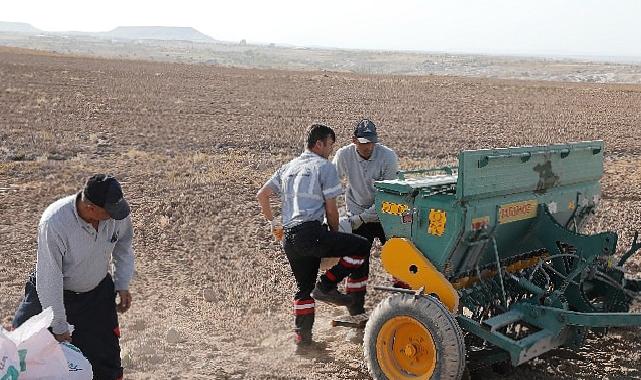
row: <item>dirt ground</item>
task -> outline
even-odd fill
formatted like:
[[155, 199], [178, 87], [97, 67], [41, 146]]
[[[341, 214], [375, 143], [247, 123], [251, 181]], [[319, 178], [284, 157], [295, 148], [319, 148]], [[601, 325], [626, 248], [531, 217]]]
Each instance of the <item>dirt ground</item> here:
[[[441, 77], [373, 76], [335, 73], [229, 69], [209, 66], [71, 57], [0, 47], [0, 318], [12, 315], [20, 299], [27, 274], [35, 267], [36, 226], [43, 209], [55, 199], [79, 190], [85, 177], [94, 172], [110, 172], [120, 178], [133, 209], [137, 270], [131, 289], [135, 298], [132, 310], [121, 316], [123, 360], [127, 379], [369, 379], [362, 357], [362, 349], [346, 328], [331, 328], [328, 321], [341, 310], [320, 305], [314, 334], [327, 348], [316, 356], [294, 356], [291, 308], [293, 284], [288, 265], [278, 245], [272, 241], [253, 196], [278, 166], [301, 152], [303, 129], [312, 122], [322, 121], [338, 130], [338, 145], [348, 144], [353, 123], [366, 116], [378, 123], [382, 142], [398, 151], [403, 169], [452, 164], [460, 149], [600, 139], [606, 140], [606, 175], [603, 181], [603, 202], [589, 230], [617, 230], [620, 234], [619, 251], [626, 249], [641, 218], [641, 143], [637, 137], [641, 129], [641, 85], [595, 85]], [[638, 330], [617, 329], [604, 337], [591, 336], [586, 347], [577, 352], [560, 350], [517, 368], [507, 379], [616, 379], [641, 378], [641, 336]], [[373, 284], [388, 284], [375, 253], [372, 268]], [[641, 260], [634, 257], [628, 267], [632, 274], [639, 276]], [[385, 295], [371, 294], [369, 308]]]

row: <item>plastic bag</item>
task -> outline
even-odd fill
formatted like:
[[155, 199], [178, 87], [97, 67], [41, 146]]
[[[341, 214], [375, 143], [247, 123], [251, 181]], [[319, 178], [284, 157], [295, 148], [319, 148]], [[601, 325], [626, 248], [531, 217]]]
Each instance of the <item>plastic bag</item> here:
[[[62, 380], [71, 379], [78, 380], [91, 379], [93, 375], [91, 366], [87, 360], [74, 345], [63, 343], [58, 343], [48, 329], [53, 319], [53, 311], [49, 306], [39, 314], [29, 319], [16, 329], [3, 334], [15, 345], [20, 362], [20, 380], [29, 380], [33, 379], [46, 380]], [[64, 351], [73, 351], [68, 353], [70, 361], [68, 361]], [[83, 371], [76, 371], [79, 367]]]
[[91, 380], [93, 377], [92, 367], [89, 361], [77, 347], [67, 342], [60, 343], [60, 347], [66, 359], [68, 367], [67, 379], [72, 380]]
[[7, 380], [14, 380], [18, 379], [20, 370], [19, 359], [16, 344], [6, 336], [5, 337], [6, 331], [0, 328], [0, 379]]
[[37, 379], [58, 380], [66, 379], [68, 371], [66, 360], [62, 351], [58, 343], [52, 335], [47, 329], [50, 325], [53, 319], [53, 310], [49, 307], [37, 315], [30, 318], [15, 330], [5, 333], [6, 336], [13, 341], [19, 353], [21, 370], [19, 380]]

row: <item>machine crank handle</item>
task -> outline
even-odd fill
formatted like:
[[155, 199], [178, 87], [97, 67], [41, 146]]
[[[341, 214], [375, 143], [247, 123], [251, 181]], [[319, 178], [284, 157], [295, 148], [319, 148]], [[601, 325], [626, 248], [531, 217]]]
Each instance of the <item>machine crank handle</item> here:
[[636, 252], [640, 249], [641, 249], [641, 243], [638, 243], [638, 240], [639, 232], [635, 230], [635, 234], [630, 249], [623, 255], [619, 261], [617, 266], [622, 267], [627, 260]]

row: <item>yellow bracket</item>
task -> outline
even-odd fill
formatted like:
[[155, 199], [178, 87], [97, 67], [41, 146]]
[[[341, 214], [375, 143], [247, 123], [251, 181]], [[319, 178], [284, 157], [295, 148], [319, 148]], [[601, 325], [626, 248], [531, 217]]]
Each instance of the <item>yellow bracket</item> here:
[[405, 238], [392, 238], [386, 242], [381, 251], [381, 262], [386, 271], [396, 278], [408, 284], [412, 289], [417, 290], [423, 287], [426, 294], [435, 294], [443, 304], [453, 313], [458, 313], [458, 309], [459, 299], [458, 294], [452, 285], [434, 265], [417, 249], [415, 245]]

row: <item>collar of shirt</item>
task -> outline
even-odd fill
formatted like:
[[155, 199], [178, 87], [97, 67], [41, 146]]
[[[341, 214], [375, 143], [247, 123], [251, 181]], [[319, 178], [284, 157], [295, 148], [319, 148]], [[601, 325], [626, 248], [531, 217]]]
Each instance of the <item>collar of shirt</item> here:
[[368, 159], [363, 158], [358, 152], [356, 148], [356, 146], [354, 143], [354, 151], [358, 161], [362, 163], [362, 162], [367, 161], [372, 161], [377, 157], [375, 157], [378, 151], [376, 142], [374, 145], [374, 147], [372, 153]]
[[326, 158], [313, 152], [306, 148], [304, 152], [301, 155], [301, 157], [313, 157], [320, 158], [324, 160], [326, 160]]
[[[81, 197], [81, 191], [75, 196], [72, 207], [74, 216], [75, 216], [76, 220], [81, 228], [90, 233], [93, 234], [97, 232], [92, 225], [80, 217], [77, 207], [77, 203]], [[105, 224], [103, 221], [99, 221], [98, 232], [105, 228]]]

